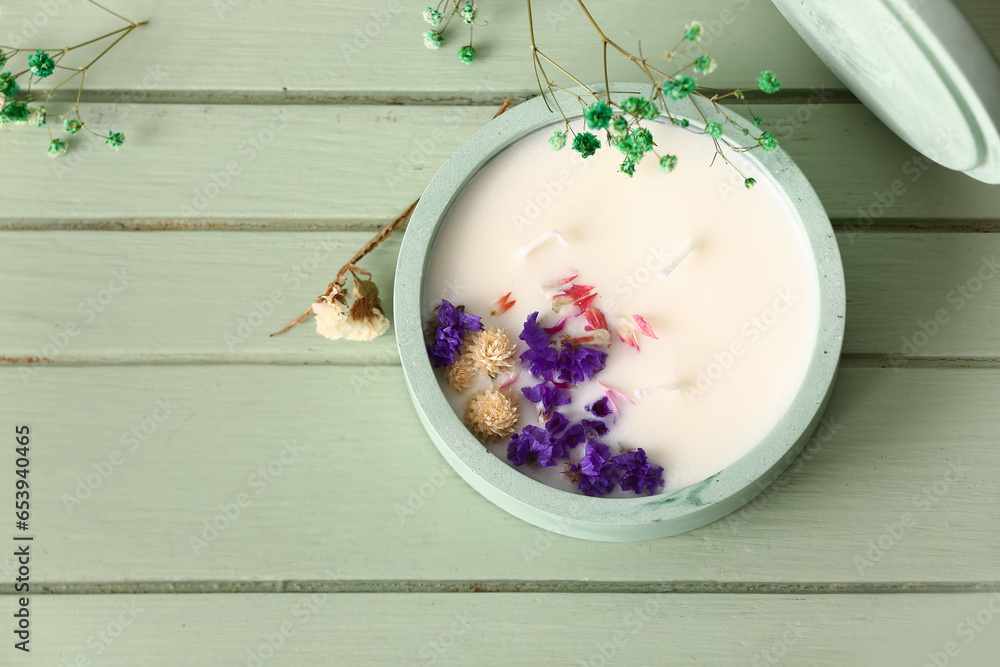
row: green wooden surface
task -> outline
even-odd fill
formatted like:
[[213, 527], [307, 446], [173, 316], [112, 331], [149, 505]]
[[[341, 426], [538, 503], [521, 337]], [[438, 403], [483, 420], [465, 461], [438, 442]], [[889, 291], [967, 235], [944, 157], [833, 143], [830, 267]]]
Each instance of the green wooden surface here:
[[[798, 462], [752, 504], [721, 521], [680, 537], [632, 544], [591, 543], [557, 536], [507, 516], [453, 475], [421, 429], [406, 392], [391, 333], [370, 344], [325, 341], [307, 325], [276, 339], [266, 335], [300, 313], [367, 236], [412, 201], [451, 152], [492, 115], [501, 98], [532, 94], [521, 2], [505, 0], [481, 8], [490, 25], [476, 34], [482, 62], [463, 68], [448, 48], [434, 54], [420, 46], [422, 4], [234, 1], [153, 3], [146, 0], [112, 7], [151, 24], [127, 39], [88, 78], [85, 111], [93, 122], [123, 127], [130, 141], [118, 155], [85, 139], [59, 163], [44, 156], [45, 131], [14, 127], [0, 131], [0, 426], [29, 422], [33, 430], [32, 654], [12, 650], [15, 561], [6, 545], [0, 554], [0, 665], [246, 665], [285, 627], [289, 635], [264, 665], [675, 664], [740, 665], [948, 665], [994, 667], [1000, 648], [1000, 439], [1000, 298], [991, 263], [1000, 252], [1000, 189], [913, 160], [915, 153], [855, 102], [765, 0], [641, 3], [642, 27], [616, 4], [594, 3], [594, 12], [613, 36], [648, 53], [674, 45], [676, 32], [693, 17], [723, 26], [708, 49], [721, 63], [713, 85], [741, 85], [767, 66], [779, 73], [787, 88], [758, 108], [814, 185], [838, 229], [849, 293], [843, 366], [824, 426]], [[73, 41], [117, 26], [83, 2], [7, 2], [0, 17], [0, 44], [34, 25], [38, 40]], [[571, 26], [583, 26], [568, 2], [539, 3], [539, 39], [590, 79], [601, 78], [598, 54]], [[990, 0], [959, 2], [993, 44], [1000, 42], [1000, 6]], [[397, 238], [366, 259], [390, 305]], [[13, 456], [0, 456], [0, 502], [12, 492]], [[373, 42], [356, 53], [345, 49], [372, 21]], [[883, 212], [877, 206], [898, 180], [897, 193]], [[611, 78], [630, 78], [628, 68], [615, 63]], [[0, 545], [13, 529], [3, 520]]]

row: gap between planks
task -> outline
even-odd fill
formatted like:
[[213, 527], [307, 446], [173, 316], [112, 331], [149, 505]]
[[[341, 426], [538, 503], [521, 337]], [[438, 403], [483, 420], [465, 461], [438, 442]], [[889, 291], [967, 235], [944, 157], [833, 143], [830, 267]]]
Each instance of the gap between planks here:
[[[32, 582], [32, 595], [188, 594], [337, 593], [347, 594], [366, 593], [564, 593], [597, 594], [748, 594], [791, 595], [939, 593], [943, 594], [993, 592], [1000, 591], [1000, 582], [871, 582], [857, 583], [755, 582], [751, 581], [727, 583], [704, 581], [644, 582], [590, 581], [444, 580], [283, 580], [279, 581], [174, 581], [86, 582]], [[15, 595], [13, 584], [1, 584], [0, 595]]]

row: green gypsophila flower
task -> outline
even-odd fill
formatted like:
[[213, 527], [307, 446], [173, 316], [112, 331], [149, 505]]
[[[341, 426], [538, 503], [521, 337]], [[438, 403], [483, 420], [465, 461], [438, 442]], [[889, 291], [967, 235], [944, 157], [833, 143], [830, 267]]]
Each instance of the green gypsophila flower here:
[[123, 133], [119, 132], [109, 132], [109, 134], [105, 141], [106, 144], [110, 146], [114, 150], [118, 151], [125, 141], [125, 137]]
[[460, 14], [463, 21], [467, 24], [472, 24], [476, 18], [476, 10], [472, 2], [466, 1], [462, 7]]
[[44, 78], [49, 76], [54, 72], [55, 62], [44, 50], [38, 50], [27, 58], [30, 71], [36, 76], [40, 78]]
[[64, 130], [74, 135], [83, 129], [83, 124], [80, 120], [74, 119], [66, 119], [64, 122]]
[[23, 102], [18, 101], [16, 102], [12, 102], [5, 106], [1, 113], [9, 121], [18, 122], [22, 122], [27, 120], [30, 114], [30, 110], [27, 104]]
[[594, 155], [601, 145], [600, 141], [596, 136], [589, 132], [583, 132], [577, 134], [574, 139], [572, 146], [573, 150], [577, 151], [584, 158]]
[[693, 42], [698, 40], [702, 37], [703, 27], [699, 21], [693, 21], [685, 27], [684, 36], [687, 40]]
[[584, 111], [584, 116], [590, 129], [595, 129], [599, 130], [608, 128], [610, 122], [613, 115], [611, 107], [603, 101], [597, 101]]
[[50, 143], [47, 151], [49, 156], [54, 158], [62, 155], [66, 153], [68, 149], [68, 145], [65, 141], [58, 139], [53, 139]]
[[649, 120], [654, 120], [658, 118], [660, 114], [659, 110], [655, 102], [650, 100], [645, 103], [639, 110], [639, 115], [642, 119]]
[[47, 121], [47, 112], [46, 107], [29, 107], [29, 115], [26, 122], [35, 127], [42, 127], [46, 125]]
[[628, 154], [619, 167], [619, 171], [630, 177], [633, 177], [635, 172], [638, 161], [640, 158], [632, 154]]
[[628, 122], [623, 116], [615, 116], [611, 121], [609, 127], [612, 134], [621, 136], [627, 133], [628, 129]]
[[748, 190], [749, 189], [753, 188], [756, 184], [756, 180], [753, 178], [747, 178], [745, 181], [745, 186]]
[[677, 156], [669, 154], [660, 158], [659, 167], [660, 171], [669, 173], [674, 170], [678, 162]]
[[774, 150], [778, 147], [778, 143], [771, 131], [767, 130], [762, 133], [758, 140], [761, 147], [765, 152], [770, 152]]
[[467, 45], [460, 48], [457, 52], [460, 59], [463, 63], [471, 65], [474, 61], [476, 53], [475, 49], [471, 45]]
[[661, 86], [665, 94], [672, 100], [676, 101], [684, 98], [697, 89], [697, 81], [692, 77], [679, 75], [672, 80], [665, 80]]
[[638, 96], [634, 96], [626, 99], [621, 103], [621, 107], [624, 112], [636, 116], [641, 116], [642, 111], [648, 102], [644, 97]]
[[424, 33], [424, 45], [430, 49], [439, 49], [445, 40], [442, 35], [435, 31], [428, 31]]
[[768, 70], [763, 70], [757, 81], [759, 89], [768, 94], [772, 94], [778, 91], [782, 84], [775, 76], [773, 72]]
[[7, 55], [0, 51], [0, 68], [1, 68], [6, 64], [7, 60]]
[[705, 134], [717, 138], [721, 137], [723, 132], [723, 128], [721, 124], [717, 122], [713, 121], [708, 121], [705, 128]]
[[705, 74], [709, 74], [715, 70], [717, 66], [716, 62], [709, 54], [704, 54], [696, 59], [694, 62], [694, 71]]
[[0, 72], [0, 95], [9, 98], [16, 94], [19, 90], [19, 86], [15, 78], [10, 72]]
[[565, 147], [567, 139], [565, 132], [557, 129], [549, 139], [549, 143], [552, 149], [558, 151]]
[[423, 17], [425, 21], [432, 25], [438, 25], [441, 21], [443, 17], [442, 13], [438, 10], [432, 7], [427, 7], [423, 12]]

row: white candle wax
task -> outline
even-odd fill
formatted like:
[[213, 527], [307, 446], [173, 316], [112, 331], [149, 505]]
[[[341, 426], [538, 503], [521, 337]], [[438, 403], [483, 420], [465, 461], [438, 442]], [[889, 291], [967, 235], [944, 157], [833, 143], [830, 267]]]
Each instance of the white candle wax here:
[[[620, 445], [643, 448], [653, 463], [664, 466], [667, 492], [701, 481], [741, 458], [768, 433], [789, 407], [811, 359], [818, 326], [818, 285], [815, 265], [805, 235], [770, 180], [742, 155], [726, 154], [757, 185], [747, 191], [740, 176], [720, 159], [710, 168], [714, 149], [711, 139], [667, 124], [650, 123], [659, 154], [676, 154], [680, 162], [671, 174], [660, 173], [653, 155], [641, 163], [633, 179], [616, 172], [622, 154], [608, 146], [586, 160], [568, 148], [556, 153], [547, 144], [552, 128], [531, 134], [497, 155], [472, 179], [452, 205], [433, 245], [425, 281], [424, 310], [428, 320], [442, 297], [483, 318], [483, 325], [504, 327], [516, 338], [529, 314], [537, 310], [543, 327], [558, 322], [543, 286], [577, 273], [577, 282], [594, 286], [600, 296], [593, 304], [605, 313], [613, 337], [606, 368], [594, 378], [632, 398], [634, 406], [619, 400], [620, 413], [609, 435], [600, 439], [615, 452]], [[614, 331], [620, 316], [643, 316], [658, 338], [637, 335], [641, 351], [622, 343]], [[585, 417], [583, 407], [604, 395], [595, 382], [571, 389], [572, 404], [558, 409], [571, 419]], [[558, 488], [574, 489], [561, 464], [547, 469], [530, 463], [517, 469]], [[537, 423], [537, 409], [516, 390], [540, 382], [524, 369], [514, 386], [521, 410], [520, 427]], [[442, 389], [460, 416], [471, 392], [457, 394], [439, 372]], [[517, 304], [503, 315], [491, 316], [489, 307], [508, 291]], [[550, 230], [569, 244], [547, 239], [525, 254], [522, 249]], [[505, 462], [507, 440], [487, 445]], [[632, 496], [619, 490], [610, 496]], [[527, 348], [519, 340], [518, 355]]]

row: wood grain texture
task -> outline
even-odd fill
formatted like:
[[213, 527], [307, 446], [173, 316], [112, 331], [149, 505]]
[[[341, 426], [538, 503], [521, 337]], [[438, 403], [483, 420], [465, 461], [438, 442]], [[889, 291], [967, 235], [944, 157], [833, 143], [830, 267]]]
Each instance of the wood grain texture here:
[[[96, 127], [126, 128], [129, 143], [117, 154], [92, 135], [78, 135], [74, 151], [55, 161], [46, 156], [47, 136], [37, 128], [18, 127], [3, 131], [4, 158], [19, 169], [5, 178], [7, 191], [0, 227], [131, 226], [167, 229], [178, 225], [223, 226], [292, 224], [308, 228], [378, 227], [390, 220], [420, 195], [434, 173], [464, 140], [490, 119], [495, 107], [302, 106], [95, 105], [90, 111]], [[759, 109], [817, 191], [829, 215], [860, 229], [916, 218], [935, 218], [953, 221], [995, 219], [1000, 211], [1000, 189], [926, 162], [859, 104], [820, 104], [816, 102], [769, 106]], [[50, 183], [41, 202], [36, 182]]]
[[[62, 364], [111, 363], [299, 363], [398, 364], [398, 354], [392, 332], [371, 343], [331, 342], [316, 335], [311, 321], [277, 338], [267, 336], [304, 311], [368, 235], [360, 232], [239, 233], [215, 232], [17, 232], [0, 233], [0, 323], [0, 364], [35, 358]], [[898, 365], [928, 357], [1000, 359], [1000, 322], [998, 316], [1000, 236], [982, 233], [860, 232], [841, 231], [838, 236], [844, 257], [848, 291], [847, 328], [844, 351], [851, 355], [892, 355], [890, 362]], [[390, 319], [394, 270], [399, 240], [396, 236], [377, 250], [364, 264], [376, 275]]]
[[[0, 369], [0, 400], [8, 420], [32, 426], [33, 528], [46, 553], [34, 564], [33, 581], [267, 581], [336, 579], [406, 581], [822, 582], [999, 582], [1000, 567], [994, 555], [1000, 546], [1000, 483], [994, 473], [1000, 461], [995, 399], [1000, 387], [1000, 371], [956, 369], [843, 369], [827, 414], [828, 425], [790, 470], [752, 504], [716, 524], [671, 539], [627, 544], [592, 543], [558, 536], [506, 515], [455, 476], [422, 431], [397, 366], [167, 366], [125, 367], [30, 367]], [[0, 459], [0, 478], [12, 478], [13, 457]], [[0, 581], [9, 581], [10, 558], [0, 561]]]
[[[1000, 635], [992, 625], [976, 625], [975, 615], [996, 616], [989, 608], [1000, 609], [1000, 594], [787, 597], [747, 595], [571, 595], [491, 594], [469, 595], [316, 595], [221, 595], [63, 596], [36, 598], [32, 603], [36, 633], [30, 656], [14, 656], [9, 665], [72, 665], [77, 657], [109, 667], [134, 665], [174, 667], [183, 655], [183, 665], [265, 665], [306, 667], [316, 665], [598, 665], [643, 666], [651, 664], [762, 665], [777, 664], [857, 667], [931, 664], [929, 654], [942, 654], [953, 667], [990, 667], [1000, 647]], [[951, 657], [943, 653], [951, 643]]]
[[[463, 65], [454, 52], [468, 41], [468, 31], [456, 21], [446, 34], [446, 45], [439, 51], [427, 50], [421, 36], [429, 27], [420, 16], [424, 6], [401, 0], [380, 0], [370, 3], [335, 3], [307, 0], [290, 4], [257, 0], [176, 0], [167, 4], [145, 0], [114, 5], [135, 20], [149, 20], [149, 25], [127, 39], [88, 78], [88, 90], [140, 90], [151, 66], [162, 74], [154, 89], [197, 94], [240, 93], [248, 100], [254, 95], [278, 95], [283, 100], [384, 97], [406, 102], [433, 99], [499, 100], [510, 93], [531, 93], [537, 90], [528, 49], [527, 18], [524, 0], [499, 0], [481, 5], [480, 19], [490, 24], [475, 33], [478, 62], [472, 67]], [[684, 0], [671, 3], [647, 3], [638, 22], [635, 15], [603, 2], [592, 3], [592, 11], [607, 33], [627, 48], [655, 55], [675, 46], [687, 23], [698, 18], [707, 26], [704, 45], [723, 66], [707, 81], [715, 87], [753, 86], [762, 68], [779, 71], [787, 87], [838, 86], [837, 80], [789, 26], [770, 2], [763, 0]], [[6, 5], [1, 43], [32, 46], [81, 42], [119, 27], [122, 22], [84, 4], [54, 0], [54, 16], [44, 21], [33, 20], [42, 5], [24, 0]], [[573, 1], [549, 0], [535, 4], [535, 28], [539, 46], [585, 81], [602, 79], [600, 40]], [[635, 76], [637, 69], [622, 57], [610, 61], [611, 77]]]

